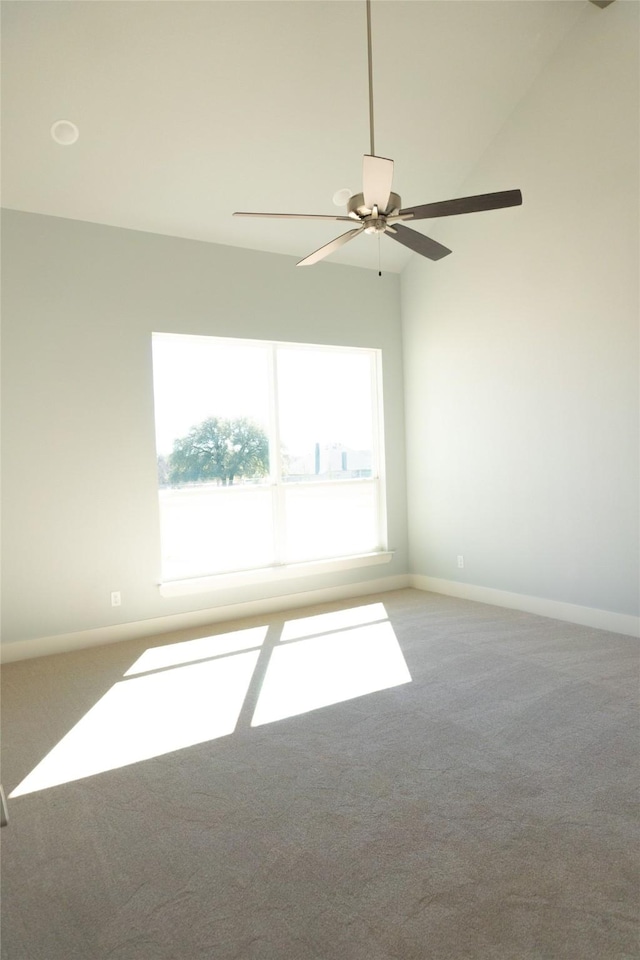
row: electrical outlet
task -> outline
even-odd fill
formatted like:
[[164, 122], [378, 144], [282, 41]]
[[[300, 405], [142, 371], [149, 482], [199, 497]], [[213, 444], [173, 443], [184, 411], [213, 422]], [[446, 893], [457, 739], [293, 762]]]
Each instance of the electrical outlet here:
[[118, 591], [112, 591], [111, 594], [111, 604], [113, 607], [117, 607], [121, 605], [121, 593]]
[[457, 558], [457, 567], [460, 568], [464, 568], [464, 558], [462, 555], [458, 555]]

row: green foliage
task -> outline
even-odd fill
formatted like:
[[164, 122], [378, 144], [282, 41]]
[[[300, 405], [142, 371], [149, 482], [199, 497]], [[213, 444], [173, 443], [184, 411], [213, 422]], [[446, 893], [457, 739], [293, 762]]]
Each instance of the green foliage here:
[[186, 483], [214, 481], [223, 485], [232, 485], [235, 479], [240, 477], [255, 478], [267, 475], [269, 471], [269, 451], [267, 435], [259, 425], [245, 417], [233, 420], [211, 417], [190, 429], [187, 436], [176, 440], [168, 462], [168, 480], [172, 486]]

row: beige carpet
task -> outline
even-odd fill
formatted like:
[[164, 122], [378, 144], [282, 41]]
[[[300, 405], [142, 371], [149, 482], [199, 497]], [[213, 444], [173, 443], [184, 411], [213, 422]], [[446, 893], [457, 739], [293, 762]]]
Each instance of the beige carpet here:
[[513, 611], [407, 590], [280, 616], [7, 665], [3, 670], [3, 782], [9, 801], [10, 826], [2, 830], [2, 959], [7, 960], [562, 960], [630, 960], [638, 957], [638, 774], [638, 640]]

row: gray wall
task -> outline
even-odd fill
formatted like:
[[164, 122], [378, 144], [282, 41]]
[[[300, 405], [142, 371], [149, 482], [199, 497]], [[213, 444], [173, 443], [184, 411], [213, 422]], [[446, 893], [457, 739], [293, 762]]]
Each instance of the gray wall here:
[[[454, 248], [454, 255], [434, 265], [415, 257], [400, 278], [331, 264], [299, 271], [290, 258], [9, 211], [3, 213], [3, 464], [3, 644], [249, 601], [297, 590], [332, 589], [408, 572], [630, 614], [638, 614], [639, 438], [638, 410], [638, 4], [619, 1], [602, 12], [594, 7], [567, 38], [459, 194], [522, 187], [524, 207], [431, 223], [426, 231]], [[316, 577], [290, 587], [248, 588], [178, 599], [159, 597], [160, 551], [156, 488], [150, 335], [153, 330], [381, 347], [383, 354], [390, 547], [397, 551], [391, 565]], [[401, 307], [407, 440], [405, 481]], [[110, 590], [122, 591], [123, 607], [110, 608]], [[407, 495], [412, 554], [407, 553]], [[465, 570], [456, 568], [456, 555], [465, 555]]]
[[[326, 588], [407, 572], [406, 498], [399, 276], [328, 264], [299, 271], [291, 258], [4, 210], [2, 223], [3, 283], [2, 387], [3, 391], [3, 644], [62, 634], [294, 592]], [[234, 589], [178, 599], [159, 597], [160, 551], [156, 480], [151, 345], [151, 331], [159, 331], [365, 346], [382, 348], [386, 439], [389, 546], [397, 551], [390, 565], [299, 580], [292, 586]], [[121, 590], [122, 608], [110, 607], [110, 591]]]
[[[429, 222], [428, 232], [451, 247], [455, 253], [436, 265], [414, 259], [402, 276], [407, 424], [409, 525], [411, 532], [411, 568], [413, 573], [634, 615], [638, 613], [639, 570], [638, 233], [638, 3], [617, 2], [602, 12], [594, 7], [565, 40], [463, 188], [460, 195], [521, 187], [525, 201], [520, 208]], [[455, 564], [459, 553], [466, 559], [462, 571]]]

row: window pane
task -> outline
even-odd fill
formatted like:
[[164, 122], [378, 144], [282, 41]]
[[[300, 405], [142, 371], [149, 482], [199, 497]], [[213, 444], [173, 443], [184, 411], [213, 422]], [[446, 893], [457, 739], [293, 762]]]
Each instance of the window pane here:
[[280, 437], [284, 454], [283, 479], [288, 482], [310, 480], [341, 480], [357, 477], [371, 477], [373, 469], [373, 445], [372, 354], [367, 351], [347, 351], [329, 350], [318, 347], [311, 349], [288, 347], [278, 349], [278, 392]]
[[378, 525], [376, 486], [374, 482], [345, 482], [332, 484], [291, 485], [284, 488], [284, 495], [286, 522], [286, 562], [294, 562], [372, 552], [380, 548]]
[[235, 341], [224, 342], [211, 337], [168, 334], [153, 334], [153, 360], [156, 431], [159, 452], [170, 453], [174, 439], [185, 434], [193, 424], [209, 416], [254, 418], [265, 427], [268, 405], [268, 349], [263, 346]]
[[274, 543], [272, 515], [272, 493], [270, 489], [257, 486], [240, 486], [228, 488], [209, 484], [181, 489], [162, 488], [160, 496], [163, 577], [170, 580], [255, 568], [271, 565], [274, 559]]

